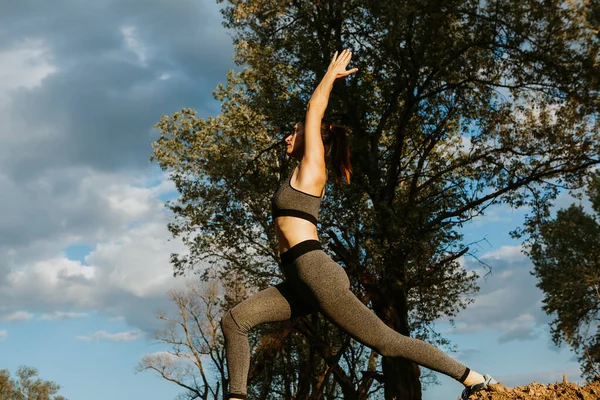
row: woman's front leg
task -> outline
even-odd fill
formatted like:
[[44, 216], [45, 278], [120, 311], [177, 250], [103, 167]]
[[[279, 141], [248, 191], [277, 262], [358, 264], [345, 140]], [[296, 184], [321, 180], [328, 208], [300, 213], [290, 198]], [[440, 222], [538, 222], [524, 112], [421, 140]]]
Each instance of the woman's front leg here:
[[223, 315], [220, 321], [220, 325], [225, 339], [225, 351], [229, 380], [229, 387], [228, 399], [246, 399], [247, 381], [250, 363], [250, 353], [248, 337], [248, 330], [260, 324], [270, 322], [284, 321], [294, 317], [310, 314], [317, 311], [304, 303], [297, 295], [289, 282], [283, 282], [259, 292], [241, 302]]

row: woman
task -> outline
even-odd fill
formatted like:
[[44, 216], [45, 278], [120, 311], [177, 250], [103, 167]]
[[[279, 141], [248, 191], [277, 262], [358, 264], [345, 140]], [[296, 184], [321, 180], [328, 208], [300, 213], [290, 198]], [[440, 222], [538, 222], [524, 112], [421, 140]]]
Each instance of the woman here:
[[337, 177], [344, 176], [348, 183], [351, 170], [346, 134], [343, 128], [321, 122], [334, 80], [353, 74], [359, 69], [345, 70], [351, 58], [351, 52], [345, 49], [339, 56], [335, 53], [326, 74], [310, 99], [304, 124], [296, 123], [293, 134], [286, 138], [286, 154], [301, 161], [288, 177], [282, 179], [272, 201], [273, 214], [285, 281], [259, 292], [232, 308], [220, 321], [225, 340], [226, 357], [230, 383], [228, 399], [246, 399], [247, 380], [250, 358], [247, 332], [253, 327], [263, 323], [279, 321], [320, 312], [356, 340], [386, 357], [404, 357], [421, 365], [454, 378], [466, 386], [459, 399], [466, 399], [471, 394], [497, 382], [488, 375], [483, 376], [459, 363], [429, 343], [402, 335], [388, 326], [350, 291], [350, 283], [345, 271], [322, 250], [317, 233], [316, 226], [327, 175], [325, 157], [330, 156]]

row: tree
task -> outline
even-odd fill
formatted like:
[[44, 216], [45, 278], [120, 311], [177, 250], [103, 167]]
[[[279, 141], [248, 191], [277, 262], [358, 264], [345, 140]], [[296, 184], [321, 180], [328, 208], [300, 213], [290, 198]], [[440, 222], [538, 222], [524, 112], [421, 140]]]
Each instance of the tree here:
[[39, 378], [35, 379], [38, 373], [37, 369], [25, 366], [22, 366], [17, 369], [17, 374], [18, 380], [14, 380], [11, 376], [9, 370], [5, 369], [0, 370], [0, 400], [68, 400], [64, 397], [56, 394], [60, 389], [59, 385], [51, 381], [45, 381]]
[[556, 316], [550, 324], [553, 341], [558, 345], [565, 342], [578, 354], [583, 373], [588, 381], [600, 380], [600, 220], [600, 172], [596, 171], [591, 176], [587, 192], [597, 216], [587, 215], [581, 206], [572, 205], [567, 209], [558, 210], [555, 220], [549, 219], [540, 223], [534, 241], [529, 248], [530, 256], [534, 264], [534, 271], [530, 273], [539, 279], [537, 286], [545, 293], [543, 310]]
[[[223, 338], [218, 329], [220, 303], [219, 287], [215, 280], [203, 286], [197, 281], [186, 281], [186, 290], [171, 289], [168, 293], [170, 299], [177, 308], [177, 316], [171, 316], [163, 311], [156, 311], [156, 317], [165, 322], [166, 326], [162, 329], [155, 332], [154, 338], [162, 343], [172, 345], [172, 350], [150, 354], [143, 356], [136, 367], [137, 372], [149, 370], [155, 371], [163, 378], [178, 385], [186, 391], [177, 398], [184, 399], [217, 399], [221, 397], [220, 389], [226, 385], [224, 370]], [[209, 357], [212, 362], [210, 366], [215, 366], [221, 377], [220, 381], [212, 386], [206, 373], [208, 369], [203, 362], [203, 357]]]
[[[226, 85], [219, 85], [213, 96], [222, 103], [222, 113], [215, 117], [200, 118], [189, 108], [162, 118], [156, 126], [161, 132], [152, 157], [163, 170], [169, 170], [181, 197], [167, 204], [177, 218], [168, 228], [189, 246], [189, 254], [171, 256], [175, 275], [206, 261], [221, 261], [208, 269], [225, 278], [235, 270], [248, 286], [262, 290], [284, 278], [277, 269], [278, 253], [270, 215], [270, 198], [281, 172], [289, 167], [281, 143], [293, 124], [304, 116], [306, 103], [323, 74], [334, 51], [349, 47], [354, 53], [352, 64], [360, 72], [333, 87], [327, 117], [351, 128], [351, 158], [354, 169], [352, 184], [333, 189], [331, 179], [321, 211], [320, 237], [328, 254], [347, 269], [355, 293], [396, 331], [442, 346], [451, 346], [431, 325], [442, 316], [452, 319], [473, 300], [476, 276], [465, 271], [457, 260], [470, 252], [457, 229], [492, 205], [504, 202], [512, 207], [531, 207], [525, 226], [510, 233], [517, 238], [533, 233], [531, 222], [545, 215], [561, 187], [572, 191], [581, 187], [587, 170], [599, 162], [598, 117], [598, 29], [595, 2], [498, 0], [483, 3], [477, 0], [386, 1], [342, 0], [317, 1], [231, 0], [223, 10], [224, 25], [234, 31], [235, 61], [246, 66], [240, 73], [228, 72]], [[287, 355], [305, 366], [310, 349], [318, 349], [324, 363], [317, 369], [303, 371], [308, 375], [336, 371], [330, 376], [346, 399], [365, 398], [375, 381], [364, 377], [377, 376], [384, 382], [385, 398], [420, 399], [420, 369], [407, 359], [383, 358], [381, 375], [370, 362], [371, 373], [357, 379], [358, 366], [322, 354], [337, 354], [321, 341], [331, 329], [326, 321], [304, 320], [291, 331], [305, 335], [307, 350]], [[309, 396], [325, 396], [324, 387], [312, 382]], [[261, 382], [249, 380], [250, 392]]]

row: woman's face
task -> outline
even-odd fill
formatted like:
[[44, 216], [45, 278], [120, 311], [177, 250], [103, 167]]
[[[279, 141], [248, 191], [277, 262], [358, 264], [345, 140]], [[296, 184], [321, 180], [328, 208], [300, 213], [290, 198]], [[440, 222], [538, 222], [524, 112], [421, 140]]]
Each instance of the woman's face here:
[[293, 133], [289, 135], [285, 138], [286, 146], [286, 154], [291, 157], [301, 159], [304, 151], [304, 125], [302, 122], [298, 122], [294, 127]]

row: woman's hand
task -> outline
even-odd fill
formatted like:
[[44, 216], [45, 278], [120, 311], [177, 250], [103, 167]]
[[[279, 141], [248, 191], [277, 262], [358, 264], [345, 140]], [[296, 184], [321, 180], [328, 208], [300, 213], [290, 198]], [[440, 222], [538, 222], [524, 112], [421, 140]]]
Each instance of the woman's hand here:
[[[330, 93], [334, 83], [337, 78], [343, 78], [358, 71], [358, 67], [351, 70], [345, 70], [351, 58], [351, 52], [345, 48], [339, 56], [336, 51], [325, 75], [316, 89], [309, 101], [309, 108], [306, 119], [306, 131], [320, 132], [320, 122], [328, 103]], [[312, 119], [311, 114], [317, 115], [318, 122], [308, 122]], [[314, 125], [311, 129], [308, 125]]]
[[352, 54], [349, 50], [345, 49], [338, 55], [336, 51], [328, 67], [327, 74], [331, 74], [335, 79], [345, 77], [349, 75], [358, 71], [358, 67], [351, 70], [346, 70], [347, 65], [350, 61]]

